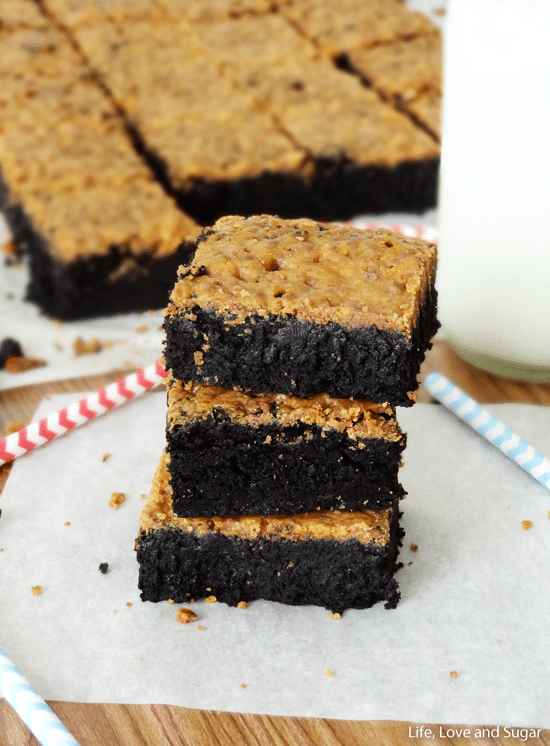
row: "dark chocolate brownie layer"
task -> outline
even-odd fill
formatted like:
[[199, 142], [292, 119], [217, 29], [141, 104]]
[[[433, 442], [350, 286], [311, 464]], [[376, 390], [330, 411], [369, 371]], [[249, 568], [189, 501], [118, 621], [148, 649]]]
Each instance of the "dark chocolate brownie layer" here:
[[[251, 315], [246, 323], [227, 326], [227, 318], [197, 307], [191, 309], [194, 320], [180, 316], [167, 316], [165, 320], [166, 338], [165, 359], [175, 379], [197, 381], [229, 388], [237, 386], [256, 392], [269, 391], [308, 397], [324, 392], [335, 398], [349, 398], [368, 399], [374, 402], [389, 402], [395, 406], [411, 406], [414, 400], [408, 394], [418, 388], [417, 376], [431, 337], [437, 329], [436, 310], [436, 292], [433, 286], [426, 295], [412, 339], [397, 331], [381, 330], [374, 326], [351, 328], [334, 323], [316, 324], [298, 320], [290, 315], [268, 316]], [[210, 346], [207, 354], [202, 353], [206, 337]], [[197, 355], [201, 355], [201, 364], [197, 364]]]
[[317, 509], [354, 510], [362, 508], [387, 508], [397, 496], [402, 496], [404, 492], [396, 477], [403, 443], [392, 443], [379, 439], [362, 442], [363, 450], [359, 449], [357, 443], [335, 432], [325, 434], [320, 427], [300, 424], [282, 430], [275, 426], [254, 427], [231, 424], [216, 412], [211, 418], [182, 432], [173, 433], [167, 438], [170, 458], [171, 485], [174, 491], [174, 513], [180, 516], [299, 513]]
[[[363, 508], [386, 508], [405, 493], [398, 480], [398, 470], [406, 439], [398, 429], [392, 411], [374, 412], [357, 404], [351, 413], [337, 407], [340, 401], [322, 397], [312, 399], [267, 395], [254, 396], [212, 387], [196, 386], [190, 390], [175, 383], [170, 392], [167, 437], [174, 513], [179, 516], [279, 514], [305, 513], [314, 510], [355, 510]], [[213, 397], [202, 412], [186, 412], [202, 394]], [[366, 417], [370, 418], [368, 428], [363, 427]]]
[[292, 541], [284, 539], [247, 539], [210, 533], [201, 536], [174, 528], [152, 530], [140, 534], [137, 543], [137, 558], [140, 566], [138, 583], [142, 600], [156, 602], [171, 599], [178, 603], [213, 595], [219, 601], [235, 606], [240, 602], [264, 599], [291, 605], [319, 605], [339, 614], [348, 608], [367, 608], [382, 600], [387, 608], [395, 608], [400, 596], [394, 575], [399, 542], [398, 511], [394, 510], [390, 545], [384, 547], [374, 544], [364, 544], [356, 539], [337, 541], [324, 539]]
[[[344, 158], [326, 156], [313, 159], [312, 175], [305, 179], [300, 173], [284, 172], [264, 172], [255, 176], [232, 180], [207, 180], [196, 178], [188, 190], [176, 190], [175, 195], [180, 206], [199, 223], [209, 226], [222, 216], [231, 214], [249, 216], [263, 212], [281, 215], [287, 218], [298, 218], [306, 215], [316, 220], [326, 221], [350, 219], [363, 212], [382, 213], [400, 211], [419, 213], [435, 207], [437, 201], [439, 158], [422, 161], [404, 162], [392, 167], [366, 166], [353, 163]], [[165, 178], [166, 166], [159, 168], [159, 178]]]

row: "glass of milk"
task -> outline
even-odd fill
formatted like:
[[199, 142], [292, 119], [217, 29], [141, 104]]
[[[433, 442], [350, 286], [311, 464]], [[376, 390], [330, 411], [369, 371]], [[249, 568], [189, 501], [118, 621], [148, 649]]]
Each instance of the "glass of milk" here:
[[445, 28], [443, 124], [440, 191], [440, 242], [438, 280], [440, 319], [445, 337], [463, 358], [484, 370], [518, 379], [550, 383], [550, 0], [450, 0]]

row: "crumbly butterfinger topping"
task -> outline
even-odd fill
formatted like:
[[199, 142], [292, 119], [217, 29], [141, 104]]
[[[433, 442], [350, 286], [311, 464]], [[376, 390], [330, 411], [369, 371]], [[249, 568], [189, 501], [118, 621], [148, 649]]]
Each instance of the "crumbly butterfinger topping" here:
[[375, 326], [404, 333], [409, 337], [416, 322], [422, 298], [434, 281], [437, 254], [436, 245], [420, 239], [410, 238], [386, 229], [360, 229], [353, 226], [321, 224], [308, 219], [284, 220], [267, 215], [246, 218], [230, 216], [221, 219], [199, 239], [194, 261], [190, 267], [182, 269], [166, 311], [166, 315], [189, 314], [195, 306], [224, 315], [231, 324], [254, 322], [256, 316], [289, 315], [301, 320], [324, 324], [333, 322], [350, 327]]

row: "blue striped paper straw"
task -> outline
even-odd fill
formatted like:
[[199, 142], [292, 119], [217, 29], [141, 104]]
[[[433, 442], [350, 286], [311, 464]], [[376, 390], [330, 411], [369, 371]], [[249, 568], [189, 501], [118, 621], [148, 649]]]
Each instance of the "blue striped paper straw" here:
[[47, 704], [37, 693], [0, 647], [0, 693], [15, 710], [42, 746], [79, 746], [79, 744]]
[[498, 419], [439, 372], [434, 372], [427, 377], [424, 383], [426, 390], [461, 419], [544, 486], [550, 489], [550, 461]]

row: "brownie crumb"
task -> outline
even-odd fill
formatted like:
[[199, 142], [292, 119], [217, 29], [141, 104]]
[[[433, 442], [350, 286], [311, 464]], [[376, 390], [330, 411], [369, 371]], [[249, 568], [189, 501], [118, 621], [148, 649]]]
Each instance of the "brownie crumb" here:
[[99, 570], [102, 574], [106, 574], [108, 572], [109, 564], [105, 562], [99, 564]]
[[4, 368], [7, 372], [15, 374], [46, 366], [46, 360], [38, 358], [23, 356], [12, 356], [7, 359], [5, 363]]
[[119, 492], [112, 492], [109, 503], [110, 507], [116, 510], [123, 503], [124, 503], [126, 498], [125, 493]]
[[103, 349], [103, 343], [95, 336], [86, 341], [79, 337], [78, 337], [73, 341], [72, 346], [74, 357], [91, 354], [95, 354], [99, 352]]
[[176, 616], [176, 620], [181, 623], [184, 624], [197, 621], [197, 615], [192, 610], [183, 607], [177, 610]]
[[418, 545], [415, 543], [411, 543], [410, 546], [411, 551], [416, 552], [418, 549]]
[[522, 523], [522, 528], [525, 530], [530, 530], [533, 526], [533, 525], [532, 521], [528, 520], [523, 520]]
[[6, 363], [9, 358], [23, 356], [23, 351], [20, 343], [13, 338], [7, 337], [0, 342], [0, 369], [5, 367]]
[[42, 587], [41, 585], [31, 586], [31, 591], [34, 595], [39, 596], [42, 594]]

